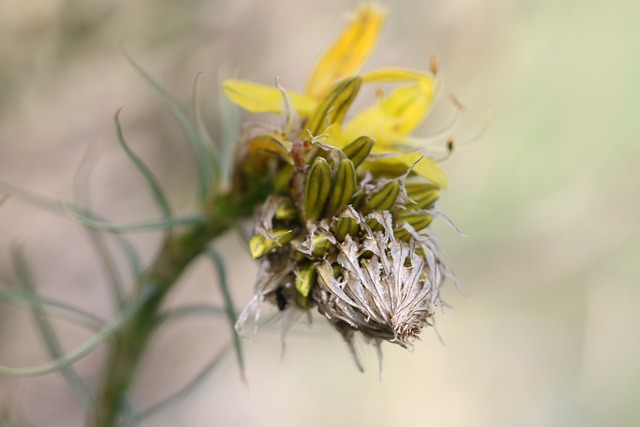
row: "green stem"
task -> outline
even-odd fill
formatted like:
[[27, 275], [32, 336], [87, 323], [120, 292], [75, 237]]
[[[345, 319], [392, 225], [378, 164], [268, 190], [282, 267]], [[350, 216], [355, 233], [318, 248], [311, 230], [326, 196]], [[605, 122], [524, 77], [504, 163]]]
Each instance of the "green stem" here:
[[112, 344], [104, 375], [102, 386], [97, 395], [96, 404], [91, 416], [90, 425], [97, 427], [113, 427], [120, 426], [127, 406], [127, 395], [134, 379], [139, 363], [143, 356], [160, 316], [160, 309], [165, 298], [187, 266], [198, 256], [206, 250], [208, 244], [231, 227], [234, 220], [247, 214], [243, 212], [238, 212], [238, 208], [242, 209], [242, 203], [226, 198], [219, 198], [207, 205], [211, 210], [205, 213], [209, 221], [205, 224], [193, 225], [180, 234], [172, 233], [166, 238], [158, 255], [152, 264], [139, 279], [131, 301], [135, 301], [138, 295], [150, 290], [154, 293], [116, 337]]

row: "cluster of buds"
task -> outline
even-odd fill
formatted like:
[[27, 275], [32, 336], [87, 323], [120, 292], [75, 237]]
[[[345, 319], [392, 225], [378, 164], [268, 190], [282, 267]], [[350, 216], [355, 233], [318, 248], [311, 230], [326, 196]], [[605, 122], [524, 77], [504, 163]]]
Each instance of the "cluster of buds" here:
[[[439, 288], [448, 271], [441, 260], [438, 248], [429, 231], [440, 189], [446, 186], [446, 175], [419, 148], [411, 147], [412, 139], [408, 135], [429, 112], [434, 95], [435, 67], [428, 73], [399, 69], [380, 70], [361, 76], [353, 75], [374, 42], [383, 14], [373, 6], [365, 6], [318, 66], [305, 95], [242, 81], [226, 81], [223, 87], [230, 99], [252, 112], [284, 112], [285, 124], [279, 128], [246, 132], [236, 154], [237, 186], [243, 191], [258, 188], [266, 195], [257, 210], [254, 231], [249, 243], [251, 256], [260, 262], [255, 296], [239, 317], [237, 327], [240, 331], [250, 318], [257, 322], [263, 302], [270, 302], [293, 317], [317, 309], [346, 340], [354, 354], [354, 336], [358, 332], [375, 345], [388, 341], [407, 347], [430, 322], [434, 307], [440, 305]], [[348, 113], [363, 84], [375, 82], [404, 84], [373, 106], [347, 120]]]

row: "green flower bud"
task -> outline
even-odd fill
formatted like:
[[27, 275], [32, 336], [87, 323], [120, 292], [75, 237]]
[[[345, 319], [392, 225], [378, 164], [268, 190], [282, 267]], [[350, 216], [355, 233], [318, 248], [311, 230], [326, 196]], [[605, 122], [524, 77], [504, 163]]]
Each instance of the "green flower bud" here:
[[305, 215], [306, 219], [316, 219], [320, 217], [330, 192], [331, 188], [331, 174], [329, 166], [326, 160], [321, 157], [316, 157], [309, 171], [307, 178], [305, 187], [304, 200]]
[[405, 206], [410, 209], [428, 209], [432, 207], [439, 198], [439, 194], [438, 187], [429, 183], [410, 183], [405, 185], [407, 195], [411, 201], [406, 202]]
[[368, 205], [371, 210], [389, 210], [395, 203], [400, 191], [400, 180], [391, 180], [368, 197]]
[[[433, 218], [432, 216], [424, 211], [407, 210], [399, 213], [396, 218], [396, 223], [401, 224], [404, 222], [410, 225], [415, 231], [419, 231], [427, 227], [432, 222]], [[410, 233], [401, 226], [396, 228], [394, 232], [396, 238], [406, 241], [411, 237]]]
[[275, 219], [283, 221], [288, 221], [297, 219], [299, 215], [297, 209], [290, 198], [282, 198], [278, 201], [274, 217]]
[[349, 107], [350, 107], [359, 91], [362, 81], [361, 77], [354, 77], [345, 80], [335, 86], [331, 92], [320, 102], [320, 104], [309, 118], [305, 128], [314, 136], [321, 135], [329, 125], [336, 123], [341, 124], [346, 114]]
[[326, 230], [316, 230], [309, 234], [306, 239], [293, 241], [292, 245], [296, 251], [312, 259], [316, 259], [321, 257], [334, 246], [337, 242], [333, 234]]
[[338, 212], [337, 216], [334, 220], [334, 228], [336, 237], [341, 241], [343, 241], [347, 235], [356, 236], [360, 230], [359, 222], [360, 223], [359, 215], [352, 206], [348, 206]]
[[328, 214], [331, 215], [341, 206], [348, 204], [352, 197], [356, 189], [357, 180], [355, 168], [353, 162], [347, 158], [340, 161], [332, 189], [327, 209]]
[[353, 163], [356, 168], [366, 159], [370, 152], [373, 146], [374, 142], [372, 138], [365, 136], [363, 136], [358, 138], [343, 148], [343, 152]]
[[258, 259], [269, 253], [273, 250], [282, 246], [290, 242], [295, 236], [292, 230], [282, 229], [272, 230], [273, 239], [260, 234], [255, 235], [250, 239], [249, 246], [250, 253], [253, 259]]
[[307, 298], [313, 286], [316, 282], [317, 276], [315, 264], [311, 263], [300, 268], [295, 274], [295, 286], [297, 290], [302, 297]]

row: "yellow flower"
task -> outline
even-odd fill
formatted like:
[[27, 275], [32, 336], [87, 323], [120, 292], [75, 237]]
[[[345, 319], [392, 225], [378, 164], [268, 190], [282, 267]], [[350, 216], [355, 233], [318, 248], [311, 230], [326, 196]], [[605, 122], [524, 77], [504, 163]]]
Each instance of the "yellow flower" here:
[[[376, 141], [371, 154], [376, 155], [364, 163], [363, 167], [378, 171], [399, 171], [398, 176], [412, 166], [412, 172], [427, 179], [442, 189], [448, 185], [446, 175], [433, 160], [424, 156], [419, 147], [411, 143], [409, 135], [424, 120], [431, 108], [435, 95], [437, 83], [434, 74], [399, 68], [389, 68], [358, 75], [361, 68], [373, 49], [386, 14], [375, 5], [364, 5], [358, 11], [355, 17], [338, 39], [317, 63], [308, 82], [304, 93], [284, 91], [279, 88], [240, 80], [226, 80], [221, 86], [230, 100], [248, 111], [258, 113], [281, 113], [285, 111], [285, 96], [301, 118], [306, 120], [303, 131], [312, 137], [325, 136], [324, 143], [342, 148], [360, 136], [369, 136]], [[373, 105], [356, 114], [343, 124], [346, 113], [362, 84], [391, 83], [400, 85]], [[281, 152], [283, 144], [272, 137], [273, 146], [266, 151]], [[265, 149], [265, 137], [260, 137], [261, 148]]]

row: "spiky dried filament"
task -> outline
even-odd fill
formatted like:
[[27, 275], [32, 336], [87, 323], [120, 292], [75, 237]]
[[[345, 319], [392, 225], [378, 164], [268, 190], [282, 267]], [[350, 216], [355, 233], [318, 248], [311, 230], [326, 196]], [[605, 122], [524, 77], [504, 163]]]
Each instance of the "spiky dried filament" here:
[[[430, 307], [433, 293], [438, 293], [438, 284], [432, 282], [430, 268], [424, 257], [417, 253], [414, 247], [405, 242], [398, 241], [385, 230], [381, 232], [371, 232], [359, 244], [349, 236], [339, 246], [339, 253], [336, 259], [341, 274], [334, 278], [331, 263], [326, 260], [317, 267], [319, 283], [315, 297], [319, 311], [333, 323], [343, 323], [371, 338], [390, 341], [405, 347], [416, 338], [432, 314]], [[342, 324], [337, 330], [345, 330]]]

